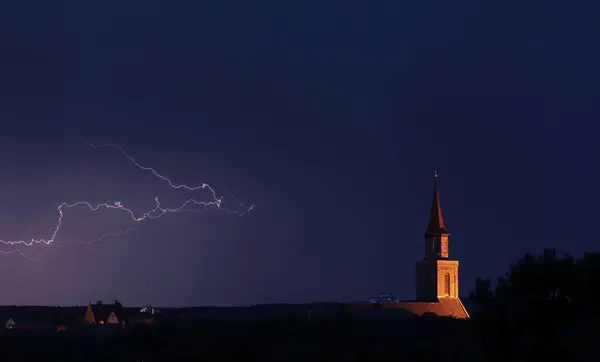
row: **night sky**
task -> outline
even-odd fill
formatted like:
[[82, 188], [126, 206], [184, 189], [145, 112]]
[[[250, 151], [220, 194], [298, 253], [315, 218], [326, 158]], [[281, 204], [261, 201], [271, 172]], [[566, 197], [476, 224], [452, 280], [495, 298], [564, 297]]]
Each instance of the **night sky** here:
[[[441, 202], [450, 236], [450, 257], [461, 261], [461, 295], [473, 290], [475, 276], [499, 276], [522, 254], [552, 246], [575, 255], [598, 249], [598, 154], [600, 57], [598, 7], [592, 0], [557, 6], [548, 2], [422, 1], [414, 2], [300, 1], [40, 1], [5, 0], [0, 8], [0, 240], [49, 238], [57, 222], [57, 204], [84, 200], [94, 203], [121, 201], [140, 213], [152, 208], [157, 195], [165, 207], [176, 207], [189, 197], [210, 199], [206, 190], [193, 193], [170, 189], [168, 184], [136, 167], [115, 149], [92, 149], [83, 143], [116, 143], [142, 163], [178, 182], [193, 185], [207, 182], [235, 208], [240, 201], [257, 207], [242, 217], [212, 209], [168, 215], [149, 222], [134, 223], [124, 212], [73, 208], [65, 211], [63, 228], [52, 245], [18, 246], [34, 262], [16, 254], [0, 255], [0, 304], [79, 305], [100, 300], [119, 299], [124, 305], [240, 305], [275, 302], [354, 301], [389, 291], [404, 299], [414, 298], [414, 262], [423, 257], [423, 238], [431, 203], [434, 167], [439, 167]], [[135, 226], [136, 230], [91, 244], [72, 243]]]

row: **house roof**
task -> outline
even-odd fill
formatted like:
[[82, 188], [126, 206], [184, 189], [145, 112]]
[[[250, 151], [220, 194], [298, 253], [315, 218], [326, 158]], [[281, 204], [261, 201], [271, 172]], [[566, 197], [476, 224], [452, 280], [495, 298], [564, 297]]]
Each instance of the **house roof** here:
[[115, 313], [115, 314], [119, 320], [125, 318], [125, 311], [123, 307], [118, 305], [90, 304], [95, 319], [104, 321], [108, 319], [108, 318], [111, 313]]

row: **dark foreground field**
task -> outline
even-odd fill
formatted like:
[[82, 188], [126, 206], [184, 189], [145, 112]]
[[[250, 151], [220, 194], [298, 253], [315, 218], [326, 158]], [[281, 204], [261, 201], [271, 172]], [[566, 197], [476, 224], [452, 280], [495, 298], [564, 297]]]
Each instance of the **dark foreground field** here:
[[286, 316], [281, 315], [257, 318], [220, 318], [210, 317], [186, 321], [165, 320], [153, 326], [142, 326], [123, 329], [104, 326], [55, 332], [5, 331], [0, 338], [2, 361], [225, 361], [410, 361], [416, 360], [482, 361], [480, 353], [472, 347], [468, 332], [469, 322], [431, 317], [427, 318], [377, 319], [346, 316]]
[[5, 330], [0, 334], [1, 361], [84, 361], [88, 362], [99, 361], [262, 361], [457, 361], [531, 361], [546, 360], [597, 361], [594, 343], [600, 335], [597, 319], [568, 322], [550, 335], [546, 325], [536, 323], [527, 325], [507, 317], [503, 312], [495, 312], [466, 320], [432, 317], [407, 317], [340, 315], [301, 316], [284, 314], [249, 316], [198, 316], [191, 318], [172, 318], [164, 319], [151, 326], [133, 326], [125, 328], [103, 325], [75, 328], [60, 332]]

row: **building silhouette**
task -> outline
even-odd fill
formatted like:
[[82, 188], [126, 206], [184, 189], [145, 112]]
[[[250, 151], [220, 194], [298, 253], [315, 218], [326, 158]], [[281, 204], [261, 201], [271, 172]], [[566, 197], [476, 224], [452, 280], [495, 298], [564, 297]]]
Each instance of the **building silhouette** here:
[[449, 260], [449, 233], [445, 226], [441, 206], [437, 169], [434, 176], [434, 187], [428, 225], [424, 235], [424, 258], [416, 262], [416, 301], [404, 301], [376, 303], [351, 303], [348, 308], [361, 310], [370, 309], [401, 310], [418, 315], [434, 314], [440, 316], [449, 316], [457, 318], [470, 318], [468, 313], [459, 297], [459, 260]]

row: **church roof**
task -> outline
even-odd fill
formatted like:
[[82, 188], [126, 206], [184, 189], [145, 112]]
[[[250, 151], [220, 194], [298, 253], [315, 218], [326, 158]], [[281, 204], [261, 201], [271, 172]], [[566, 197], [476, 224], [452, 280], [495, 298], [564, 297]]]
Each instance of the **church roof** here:
[[376, 309], [383, 310], [404, 310], [416, 316], [422, 316], [428, 314], [434, 314], [443, 317], [452, 317], [460, 319], [466, 319], [470, 316], [462, 304], [461, 300], [457, 298], [445, 298], [438, 298], [438, 302], [418, 302], [414, 301], [390, 303], [369, 303], [365, 302], [359, 303], [350, 303], [346, 305], [346, 310], [372, 310]]
[[438, 298], [439, 302], [443, 307], [447, 314], [447, 315], [462, 319], [469, 318], [469, 314], [459, 298], [454, 298], [444, 297], [442, 298]]
[[443, 234], [449, 234], [445, 227], [440, 202], [438, 183], [438, 177], [437, 170], [435, 170], [434, 186], [432, 202], [430, 213], [429, 223], [426, 231], [424, 236], [437, 236]]

